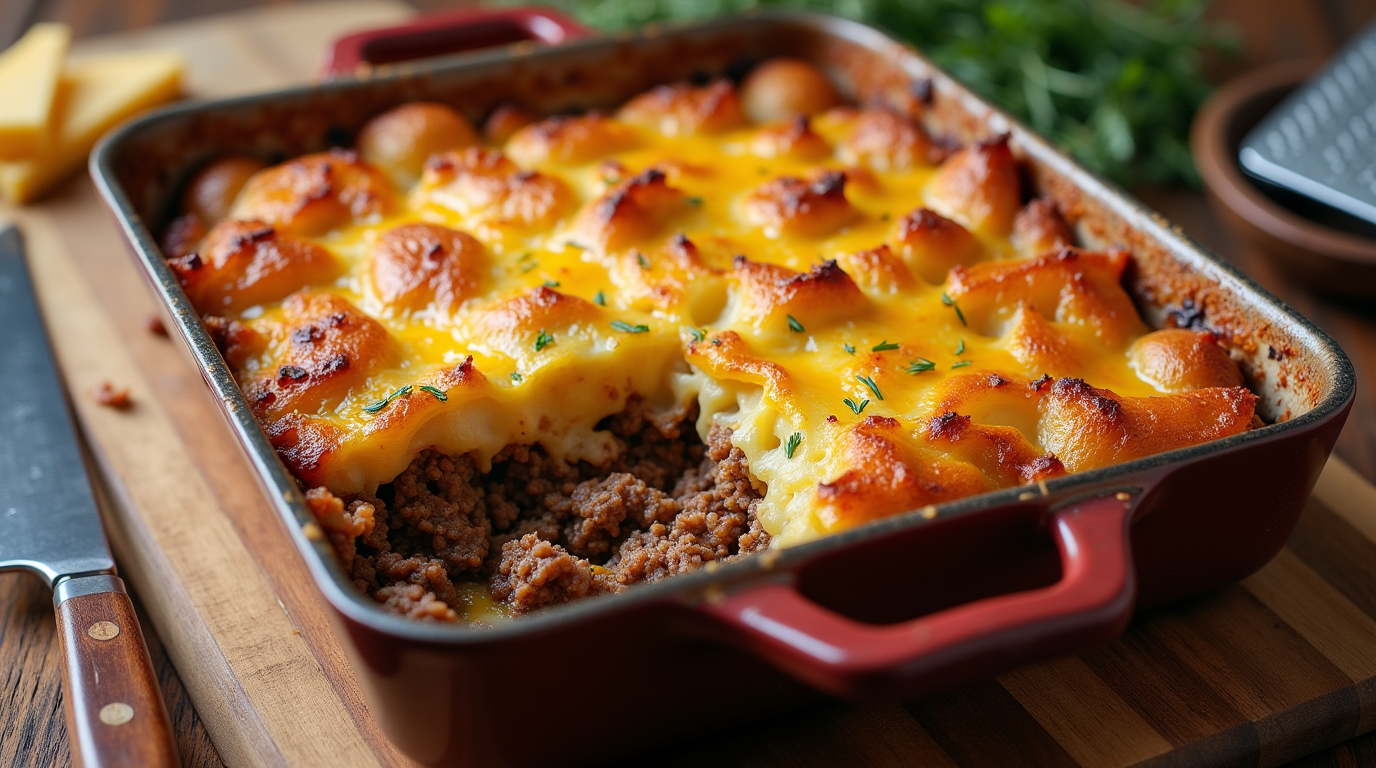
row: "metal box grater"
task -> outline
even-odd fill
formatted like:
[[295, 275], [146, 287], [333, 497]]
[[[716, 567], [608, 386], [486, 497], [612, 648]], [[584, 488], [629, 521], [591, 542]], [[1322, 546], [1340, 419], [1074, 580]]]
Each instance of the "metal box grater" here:
[[1245, 171], [1260, 180], [1293, 191], [1376, 225], [1376, 23], [1353, 40], [1322, 72], [1292, 94], [1246, 136], [1238, 157]]

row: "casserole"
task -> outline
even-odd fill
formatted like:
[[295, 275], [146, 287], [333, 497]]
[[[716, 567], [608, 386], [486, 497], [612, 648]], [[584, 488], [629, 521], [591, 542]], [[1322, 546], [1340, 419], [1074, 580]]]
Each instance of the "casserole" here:
[[[586, 761], [654, 741], [697, 712], [734, 720], [798, 698], [801, 679], [827, 692], [848, 695], [913, 695], [1021, 661], [1073, 650], [1117, 634], [1133, 610], [1233, 582], [1267, 562], [1287, 537], [1350, 406], [1354, 386], [1347, 358], [1322, 333], [1117, 192], [1082, 171], [897, 44], [861, 25], [809, 15], [767, 14], [618, 39], [586, 41], [555, 49], [484, 54], [371, 78], [212, 104], [177, 107], [142, 119], [106, 139], [92, 160], [97, 183], [228, 416], [341, 621], [374, 710], [391, 739], [421, 762], [490, 764]], [[323, 541], [310, 541], [301, 527], [310, 521], [300, 490], [272, 450], [214, 346], [150, 236], [169, 216], [178, 187], [207, 158], [230, 151], [282, 158], [322, 149], [384, 108], [420, 98], [461, 105], [475, 117], [512, 97], [543, 112], [616, 104], [656, 83], [729, 71], [743, 54], [761, 58], [783, 54], [818, 60], [845, 74], [858, 101], [884, 90], [928, 82], [934, 120], [962, 141], [1009, 131], [1039, 190], [1079, 220], [1082, 240], [1130, 247], [1138, 265], [1128, 282], [1145, 315], [1158, 325], [1207, 326], [1218, 331], [1243, 360], [1264, 417], [1279, 423], [1225, 440], [1049, 482], [1043, 492], [1011, 489], [881, 521], [792, 549], [541, 614], [490, 632], [414, 625], [383, 614], [353, 594]], [[590, 691], [613, 675], [620, 686], [652, 700], [665, 726], [604, 733], [595, 726], [617, 702], [579, 694], [578, 705], [540, 723], [543, 739], [531, 739], [518, 713], [537, 691]], [[729, 690], [721, 677], [694, 677], [695, 670], [731, 669]]]

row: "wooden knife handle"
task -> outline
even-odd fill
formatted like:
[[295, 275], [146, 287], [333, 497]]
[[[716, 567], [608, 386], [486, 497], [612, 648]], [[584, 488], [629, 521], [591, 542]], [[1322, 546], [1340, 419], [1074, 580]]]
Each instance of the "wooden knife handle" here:
[[59, 637], [64, 658], [65, 706], [74, 764], [87, 768], [121, 768], [125, 767], [174, 768], [180, 765], [170, 723], [134, 609], [120, 578], [108, 575], [76, 577], [59, 583], [54, 598]]

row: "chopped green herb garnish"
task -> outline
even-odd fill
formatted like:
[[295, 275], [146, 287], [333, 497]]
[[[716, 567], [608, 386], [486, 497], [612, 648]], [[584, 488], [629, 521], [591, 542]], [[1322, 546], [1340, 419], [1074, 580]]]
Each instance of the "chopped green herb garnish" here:
[[937, 367], [935, 362], [924, 358], [918, 358], [918, 360], [911, 363], [905, 371], [910, 374], [916, 374], [933, 370]]
[[963, 355], [966, 349], [965, 343], [962, 337], [959, 341], [958, 346], [954, 354], [958, 356]]
[[525, 261], [533, 257], [533, 253], [528, 251], [522, 253], [518, 259], [518, 263], [520, 261]]
[[606, 298], [604, 293], [602, 290], [598, 290], [593, 298], [593, 303], [599, 306], [606, 306]]
[[520, 270], [520, 274], [526, 274], [530, 272], [539, 267], [538, 262], [532, 261], [528, 263], [523, 265]]
[[372, 413], [376, 413], [386, 408], [396, 399], [404, 396], [408, 394], [412, 391], [412, 385], [407, 384], [400, 387], [383, 399], [376, 401], [362, 408], [365, 412]]
[[522, 375], [518, 372], [513, 371], [510, 375], [511, 380], [514, 382], [518, 382], [522, 381]]
[[963, 360], [952, 365], [951, 368], [954, 369], [972, 365], [973, 361]]
[[637, 260], [640, 266], [645, 269], [649, 269], [651, 265], [649, 261], [646, 256], [642, 253], [637, 253]]
[[899, 349], [899, 344], [895, 343], [891, 343], [885, 340], [873, 347], [871, 351], [879, 352]]
[[702, 329], [690, 327], [688, 331], [694, 341], [699, 342], [703, 341], [706, 336], [706, 331]]
[[947, 306], [952, 308], [955, 312], [956, 316], [963, 326], [967, 325], [966, 320], [961, 310], [954, 299], [951, 298], [947, 293], [943, 292], [941, 296], [942, 303]]
[[849, 354], [855, 354], [855, 348], [848, 343], [843, 343], [843, 349]]
[[691, 196], [686, 198], [686, 201], [689, 205], [697, 207], [702, 205], [704, 201], [703, 197], [697, 196]]
[[850, 398], [846, 398], [842, 401], [857, 415], [861, 414], [870, 401], [869, 399], [864, 399], [858, 404]]
[[795, 318], [791, 315], [786, 315], [788, 324], [791, 331], [799, 333], [805, 332], [804, 326]]
[[438, 388], [428, 385], [421, 385], [416, 388], [432, 395], [441, 402], [447, 401], [447, 394]]
[[569, 240], [571, 241], [566, 241], [565, 245], [576, 249], [584, 251], [588, 250], [588, 247], [582, 244], [575, 241]]
[[873, 378], [857, 375], [856, 378], [870, 390], [878, 400], [883, 401], [884, 398], [879, 388]]
[[803, 437], [801, 432], [794, 432], [789, 437], [786, 444], [786, 458], [791, 459], [802, 442]]
[[547, 346], [551, 344], [555, 341], [554, 337], [546, 332], [544, 328], [540, 330], [535, 341], [535, 349], [537, 352], [542, 350]]
[[552, 280], [544, 280], [543, 287], [556, 288], [560, 286], [560, 282]]
[[880, 214], [879, 220], [886, 222], [890, 220], [891, 216], [888, 212]]
[[620, 320], [614, 320], [610, 322], [610, 326], [615, 330], [628, 333], [643, 333], [649, 331], [649, 326], [644, 324], [639, 324], [633, 325]]

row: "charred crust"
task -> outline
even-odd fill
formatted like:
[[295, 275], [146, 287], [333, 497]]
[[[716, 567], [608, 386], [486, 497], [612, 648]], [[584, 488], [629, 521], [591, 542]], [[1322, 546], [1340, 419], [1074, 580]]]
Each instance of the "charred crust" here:
[[[850, 278], [838, 264], [834, 258], [813, 265], [809, 272], [796, 274], [780, 279], [778, 282], [781, 287], [793, 288], [811, 284], [829, 284], [850, 283]], [[736, 268], [740, 268], [739, 261]]]
[[188, 277], [204, 268], [205, 263], [198, 252], [190, 252], [183, 256], [171, 259], [168, 262], [172, 269], [182, 278]]
[[309, 373], [303, 368], [293, 365], [287, 365], [279, 368], [277, 375], [277, 382], [278, 386], [287, 386], [292, 384], [301, 382], [309, 378]]
[[276, 235], [276, 230], [273, 226], [265, 226], [242, 232], [236, 233], [229, 243], [229, 249], [232, 251], [238, 251], [248, 245], [270, 239]]
[[934, 103], [935, 97], [935, 90], [933, 82], [930, 78], [919, 78], [910, 83], [909, 90], [912, 95], [918, 102], [924, 106], [929, 107]]
[[929, 437], [934, 440], [942, 439], [953, 442], [959, 440], [971, 423], [971, 418], [967, 416], [962, 416], [952, 411], [948, 411], [932, 419], [928, 428]]
[[834, 197], [843, 193], [847, 178], [845, 171], [827, 171], [819, 176], [813, 183], [810, 188], [813, 193], [825, 197]]
[[1037, 379], [1029, 383], [1029, 388], [1035, 392], [1040, 392], [1053, 382], [1053, 378], [1049, 375], [1044, 373]]
[[900, 218], [897, 235], [900, 241], [931, 232], [945, 231], [963, 229], [959, 224], [927, 208], [923, 207], [912, 211]]
[[1167, 317], [1172, 327], [1193, 330], [1207, 330], [1205, 323], [1204, 310], [1191, 298], [1184, 298], [1179, 307], [1167, 308]]
[[1268, 345], [1268, 358], [1277, 361], [1282, 361], [1287, 357], [1284, 353], [1273, 346]]
[[1051, 391], [1054, 396], [1062, 397], [1068, 400], [1080, 401], [1094, 408], [1110, 421], [1117, 421], [1122, 416], [1122, 407], [1119, 402], [1086, 383], [1082, 378], [1061, 378], [1055, 382]]
[[987, 382], [990, 387], [996, 388], [1001, 387], [1009, 383], [1009, 380], [996, 373], [990, 373], [987, 379]]

